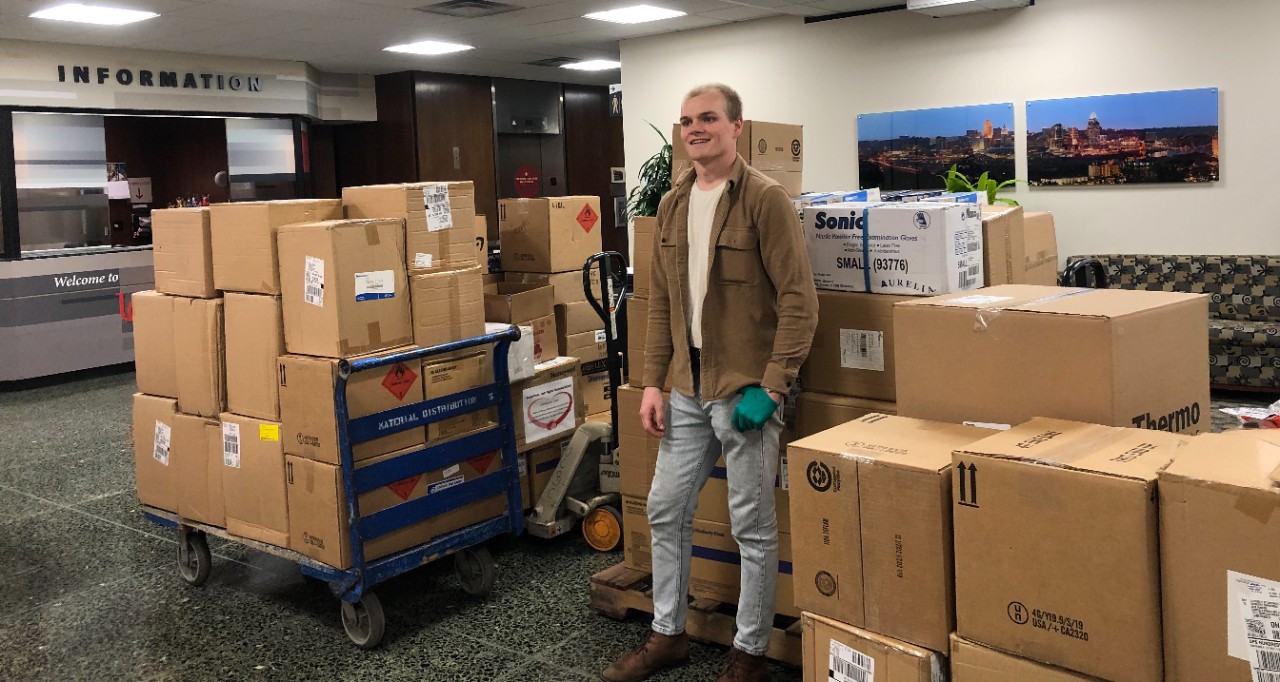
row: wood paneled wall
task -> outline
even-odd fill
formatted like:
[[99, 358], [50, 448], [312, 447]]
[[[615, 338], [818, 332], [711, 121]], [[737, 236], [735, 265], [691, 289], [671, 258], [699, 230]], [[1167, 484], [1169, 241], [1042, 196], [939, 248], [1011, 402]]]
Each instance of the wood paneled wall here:
[[418, 172], [417, 179], [426, 181], [439, 180], [472, 180], [475, 185], [476, 212], [486, 216], [491, 240], [497, 236], [497, 199], [491, 79], [487, 77], [421, 72], [415, 72], [414, 99], [416, 118]]
[[595, 195], [601, 197], [602, 241], [604, 250], [618, 251], [626, 256], [628, 252], [627, 228], [615, 228], [615, 213], [611, 195], [610, 168], [624, 166], [622, 117], [609, 117], [608, 90], [606, 86], [590, 86], [566, 84], [564, 88], [564, 130], [566, 149], [567, 193], [574, 195]]

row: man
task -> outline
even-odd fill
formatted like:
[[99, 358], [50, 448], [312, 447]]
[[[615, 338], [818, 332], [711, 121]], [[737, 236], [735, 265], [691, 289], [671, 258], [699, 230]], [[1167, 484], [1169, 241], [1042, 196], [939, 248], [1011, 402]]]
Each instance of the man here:
[[[767, 680], [766, 651], [772, 628], [778, 561], [778, 533], [774, 493], [782, 422], [779, 408], [809, 350], [816, 324], [817, 298], [801, 230], [787, 192], [781, 185], [746, 165], [735, 149], [743, 127], [741, 98], [732, 89], [719, 83], [695, 87], [683, 100], [680, 116], [683, 143], [694, 165], [660, 202], [651, 269], [651, 294], [640, 419], [647, 433], [662, 439], [647, 508], [652, 532], [654, 621], [642, 644], [600, 673], [606, 682], [632, 682], [687, 661], [689, 648], [685, 632], [693, 521], [698, 496], [718, 458], [723, 454], [727, 470], [732, 531], [741, 553], [741, 584], [735, 641], [719, 680]], [[662, 388], [669, 376], [673, 388], [669, 405], [664, 405]]]

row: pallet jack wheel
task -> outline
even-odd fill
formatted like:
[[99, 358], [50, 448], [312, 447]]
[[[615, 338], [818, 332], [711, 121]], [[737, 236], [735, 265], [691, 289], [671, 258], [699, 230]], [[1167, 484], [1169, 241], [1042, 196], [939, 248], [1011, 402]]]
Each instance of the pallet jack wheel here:
[[192, 530], [181, 532], [178, 545], [178, 568], [180, 577], [191, 586], [200, 586], [206, 582], [211, 572], [211, 554], [209, 550], [205, 533], [197, 530]]
[[379, 599], [373, 592], [365, 592], [358, 604], [341, 600], [341, 616], [343, 627], [351, 641], [362, 649], [372, 649], [380, 643], [385, 631], [385, 615]]
[[473, 547], [458, 551], [455, 555], [455, 573], [464, 592], [472, 596], [487, 598], [492, 591], [495, 581], [496, 573], [494, 561], [488, 549], [484, 547]]
[[620, 511], [610, 504], [595, 508], [582, 519], [582, 533], [589, 546], [600, 552], [611, 552], [618, 548], [622, 539], [622, 520]]

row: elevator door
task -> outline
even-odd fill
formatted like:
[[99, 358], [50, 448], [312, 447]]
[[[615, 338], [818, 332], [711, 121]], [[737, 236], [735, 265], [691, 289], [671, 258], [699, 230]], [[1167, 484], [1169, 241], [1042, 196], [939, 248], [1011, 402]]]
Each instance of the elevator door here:
[[564, 140], [563, 135], [504, 133], [498, 133], [497, 138], [497, 165], [499, 198], [522, 198], [564, 196], [566, 192]]

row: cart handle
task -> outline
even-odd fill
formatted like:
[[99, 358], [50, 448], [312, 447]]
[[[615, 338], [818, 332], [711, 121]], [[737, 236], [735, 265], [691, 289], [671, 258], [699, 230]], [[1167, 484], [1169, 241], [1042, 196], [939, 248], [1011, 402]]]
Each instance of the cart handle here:
[[441, 344], [425, 348], [417, 348], [402, 352], [352, 360], [343, 359], [338, 361], [338, 372], [343, 379], [348, 378], [352, 373], [407, 361], [417, 360], [425, 357], [453, 352], [498, 342], [519, 340], [521, 334], [519, 328], [513, 325], [504, 330], [466, 339]]

